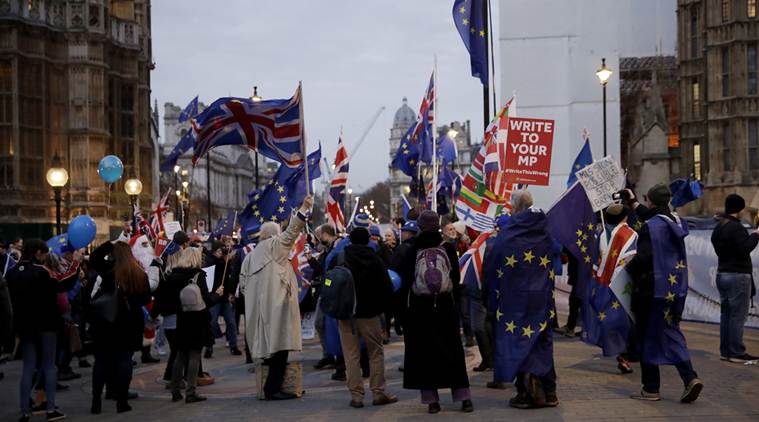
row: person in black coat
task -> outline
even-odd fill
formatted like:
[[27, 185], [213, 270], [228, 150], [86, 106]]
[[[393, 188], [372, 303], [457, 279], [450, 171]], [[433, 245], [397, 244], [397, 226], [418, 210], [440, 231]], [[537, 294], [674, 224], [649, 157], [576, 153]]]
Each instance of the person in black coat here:
[[[228, 345], [231, 354], [237, 356], [242, 354], [237, 345], [237, 332], [234, 303], [235, 295], [239, 282], [239, 276], [242, 261], [236, 249], [232, 249], [233, 244], [230, 237], [227, 243], [213, 241], [212, 254], [207, 256], [207, 264], [215, 266], [214, 279], [212, 290], [216, 290], [223, 285], [225, 292], [220, 300], [210, 309], [211, 317], [211, 325], [214, 338], [221, 338], [223, 334], [218, 322], [219, 316], [223, 317], [225, 324], [225, 332]], [[212, 358], [213, 349], [213, 346], [206, 348], [205, 359]]]
[[[210, 308], [224, 296], [224, 287], [220, 286], [216, 291], [210, 294], [208, 290], [205, 273], [201, 266], [203, 260], [201, 248], [188, 248], [181, 251], [179, 260], [166, 281], [173, 291], [178, 291], [178, 298], [180, 302], [177, 318], [176, 339], [175, 344], [177, 349], [177, 353], [172, 370], [171, 388], [172, 392], [172, 401], [178, 401], [183, 399], [180, 392], [183, 375], [187, 382], [185, 402], [191, 403], [207, 400], [196, 393], [197, 378], [200, 366], [202, 349], [213, 343], [213, 335], [211, 329], [211, 317]], [[197, 308], [188, 307], [183, 301], [183, 296], [187, 294], [185, 288], [191, 283], [195, 283], [198, 287], [202, 301]]]
[[[104, 243], [93, 251], [89, 258], [90, 265], [102, 279], [99, 289], [92, 299], [89, 318], [94, 349], [95, 361], [93, 372], [93, 394], [91, 414], [99, 414], [102, 410], [101, 394], [106, 383], [112, 389], [117, 402], [117, 412], [122, 413], [132, 410], [127, 401], [129, 385], [132, 377], [132, 354], [142, 348], [144, 325], [144, 316], [143, 309], [151, 300], [150, 286], [147, 275], [132, 254], [131, 249], [127, 243], [117, 241]], [[111, 305], [107, 298], [115, 294], [118, 310], [112, 323], [103, 312], [101, 304]]]
[[38, 239], [24, 241], [24, 251], [19, 263], [6, 274], [14, 318], [13, 327], [15, 335], [19, 338], [23, 362], [22, 374], [20, 380], [20, 404], [22, 419], [31, 415], [30, 398], [34, 373], [38, 371], [44, 377], [48, 419], [59, 419], [65, 417], [56, 407], [55, 398], [57, 375], [55, 360], [57, 333], [62, 329], [63, 319], [58, 304], [57, 295], [72, 289], [77, 279], [77, 273], [81, 256], [75, 253], [73, 263], [64, 274], [56, 273], [42, 265], [48, 254], [49, 249], [46, 243]]
[[756, 292], [752, 275], [753, 266], [750, 254], [759, 245], [759, 229], [749, 233], [740, 220], [741, 211], [745, 208], [745, 200], [737, 194], [729, 194], [725, 200], [725, 212], [721, 217], [711, 236], [711, 241], [718, 257], [718, 266], [716, 284], [720, 294], [721, 309], [720, 330], [720, 359], [736, 363], [742, 363], [759, 358], [747, 353], [743, 338], [743, 328], [748, 315], [750, 300]]
[[[413, 244], [408, 250], [400, 268], [403, 288], [408, 294], [404, 322], [405, 348], [403, 388], [421, 390], [422, 403], [429, 404], [429, 413], [436, 413], [440, 411], [438, 388], [451, 388], [454, 401], [462, 401], [462, 410], [468, 412], [473, 410], [463, 347], [461, 343], [459, 318], [455, 301], [459, 288], [460, 276], [456, 250], [450, 243], [444, 243], [439, 231], [439, 217], [434, 211], [422, 211], [417, 221], [417, 226], [421, 232], [414, 240]], [[425, 249], [437, 247], [442, 245], [450, 262], [450, 276], [454, 291], [440, 294], [433, 297], [416, 295], [410, 290], [415, 278], [417, 253]]]

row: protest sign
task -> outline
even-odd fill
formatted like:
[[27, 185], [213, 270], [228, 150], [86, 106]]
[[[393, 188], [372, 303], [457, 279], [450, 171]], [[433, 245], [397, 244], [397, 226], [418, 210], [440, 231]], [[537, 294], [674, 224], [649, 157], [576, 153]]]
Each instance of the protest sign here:
[[206, 273], [206, 282], [209, 294], [213, 292], [213, 287], [215, 275], [215, 266], [209, 266], [201, 269]]
[[602, 159], [595, 162], [576, 172], [577, 179], [583, 187], [592, 206], [594, 212], [600, 211], [614, 202], [612, 195], [625, 187], [625, 175], [623, 171], [616, 161], [608, 155]]
[[173, 240], [173, 237], [175, 233], [182, 230], [182, 228], [180, 222], [176, 221], [169, 221], [164, 223], [164, 225], [166, 236], [169, 240]]
[[547, 186], [549, 182], [552, 146], [554, 130], [554, 120], [523, 118], [510, 117], [508, 123], [508, 131], [506, 149], [504, 160], [504, 168], [505, 178], [508, 183], [516, 183]]

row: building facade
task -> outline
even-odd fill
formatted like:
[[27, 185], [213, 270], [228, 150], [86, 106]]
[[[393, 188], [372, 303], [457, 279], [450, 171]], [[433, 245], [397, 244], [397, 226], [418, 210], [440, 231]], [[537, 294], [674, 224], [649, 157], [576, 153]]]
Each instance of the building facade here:
[[[392, 217], [403, 216], [403, 209], [402, 194], [406, 197], [412, 207], [417, 207], [424, 198], [410, 197], [410, 186], [411, 178], [399, 170], [392, 167], [392, 161], [396, 154], [403, 136], [409, 128], [416, 120], [416, 114], [408, 105], [404, 96], [401, 107], [397, 110], [394, 117], [393, 126], [390, 131], [389, 146], [390, 163], [389, 167], [390, 207]], [[459, 174], [463, 176], [468, 170], [471, 164], [472, 150], [477, 147], [472, 145], [470, 122], [452, 122], [448, 125], [437, 126], [437, 138], [452, 135], [455, 130], [454, 140], [457, 147], [457, 160], [451, 167]], [[421, 174], [426, 182], [431, 181], [431, 166], [422, 165]], [[449, 208], [455, 208], [449, 204]]]
[[704, 182], [704, 197], [686, 207], [687, 211], [696, 214], [711, 215], [722, 210], [725, 196], [733, 191], [741, 194], [755, 208], [759, 208], [759, 201], [754, 200], [759, 182], [759, 94], [757, 79], [757, 51], [759, 39], [759, 24], [757, 16], [757, 0], [678, 0], [678, 55], [681, 116], [680, 137], [684, 169]]
[[627, 172], [627, 177], [641, 197], [655, 184], [669, 181], [680, 176], [679, 119], [678, 85], [676, 57], [672, 56], [620, 57], [620, 117], [621, 165]]
[[[0, 237], [27, 236], [45, 237], [51, 235], [55, 216], [52, 188], [46, 183], [45, 174], [57, 154], [70, 175], [63, 193], [62, 219], [64, 223], [83, 212], [91, 215], [97, 222], [99, 239], [103, 239], [122, 226], [119, 221], [130, 217], [129, 201], [123, 189], [124, 179], [137, 176], [143, 183], [142, 203], [150, 203], [157, 186], [157, 125], [153, 122], [150, 104], [150, 73], [154, 66], [152, 60], [150, 0], [0, 0], [0, 194], [5, 199], [0, 211]], [[124, 178], [109, 187], [97, 176], [98, 161], [107, 154], [118, 155], [124, 164]]]
[[[244, 147], [231, 145], [215, 148], [210, 151], [210, 173], [211, 217], [213, 225], [221, 217], [226, 215], [231, 211], [241, 211], [248, 202], [248, 195], [256, 186], [256, 176], [255, 153]], [[176, 219], [182, 222], [183, 227], [198, 228], [198, 220], [202, 231], [202, 224], [208, 217], [207, 161], [205, 157], [197, 161], [196, 166], [192, 165], [192, 151], [190, 150], [180, 157], [175, 168], [176, 172], [167, 172], [161, 175], [162, 191], [173, 190], [175, 194], [170, 202]], [[161, 161], [167, 156], [190, 128], [189, 122], [179, 123], [180, 107], [168, 101], [164, 106], [164, 137], [161, 146]], [[263, 156], [258, 154], [258, 185], [263, 187], [272, 171]], [[202, 110], [206, 107], [201, 103], [198, 108]], [[178, 189], [181, 195], [175, 195]], [[186, 187], [181, 182], [187, 182]]]
[[637, 57], [675, 54], [676, 34], [676, 0], [621, 0], [609, 1], [587, 0], [560, 1], [548, 0], [511, 0], [500, 4], [498, 15], [500, 31], [496, 45], [500, 52], [501, 67], [499, 107], [511, 97], [513, 91], [517, 93], [516, 112], [519, 117], [543, 118], [556, 120], [552, 155], [550, 187], [531, 187], [537, 206], [548, 208], [566, 188], [566, 182], [573, 162], [584, 142], [582, 135], [584, 128], [590, 132], [593, 157], [603, 157], [604, 146], [603, 111], [604, 106], [602, 90], [595, 72], [601, 65], [602, 57], [613, 72], [606, 89], [607, 131], [607, 154], [620, 160], [620, 57]]

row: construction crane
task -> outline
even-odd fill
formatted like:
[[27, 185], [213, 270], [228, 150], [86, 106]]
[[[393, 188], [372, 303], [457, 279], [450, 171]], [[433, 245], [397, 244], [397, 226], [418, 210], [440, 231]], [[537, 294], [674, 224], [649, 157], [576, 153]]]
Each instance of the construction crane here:
[[348, 157], [353, 157], [367, 137], [370, 131], [376, 123], [381, 114], [385, 110], [385, 106], [381, 106], [375, 113], [372, 118], [369, 124], [366, 128], [349, 154]]

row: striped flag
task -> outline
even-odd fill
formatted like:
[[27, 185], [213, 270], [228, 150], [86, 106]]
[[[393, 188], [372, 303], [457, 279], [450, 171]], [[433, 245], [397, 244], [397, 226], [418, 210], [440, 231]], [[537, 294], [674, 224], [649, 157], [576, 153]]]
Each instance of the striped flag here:
[[301, 233], [294, 244], [288, 257], [298, 280], [298, 298], [299, 302], [302, 301], [311, 286], [308, 273], [310, 269], [306, 255], [306, 251], [311, 247], [307, 245], [305, 234]]
[[328, 223], [334, 227], [336, 231], [340, 232], [345, 230], [345, 221], [343, 208], [344, 198], [348, 178], [349, 166], [348, 154], [341, 136], [339, 140], [334, 164], [335, 168], [335, 172], [331, 181], [329, 194], [326, 208], [328, 219]]
[[[488, 126], [485, 132], [483, 143], [473, 159], [472, 164], [464, 178], [462, 187], [457, 199], [456, 206], [457, 216], [464, 221], [468, 228], [481, 232], [488, 232], [493, 230], [495, 218], [505, 210], [510, 210], [509, 200], [511, 193], [517, 186], [508, 183], [501, 177], [491, 178], [490, 184], [486, 178], [486, 163], [492, 170], [493, 162], [497, 162], [497, 151], [490, 147], [497, 141], [499, 128], [505, 127], [508, 116], [509, 109], [513, 101], [513, 97], [499, 112], [494, 119]], [[491, 154], [489, 161], [488, 156], [489, 150]]]
[[153, 232], [159, 235], [165, 233], [165, 229], [164, 220], [169, 209], [168, 206], [168, 200], [171, 190], [169, 189], [160, 199], [155, 208], [150, 215], [150, 226]]

